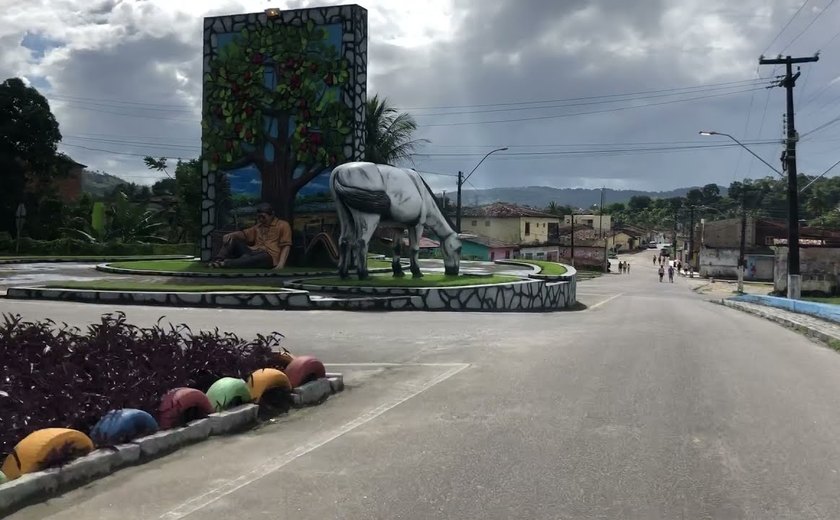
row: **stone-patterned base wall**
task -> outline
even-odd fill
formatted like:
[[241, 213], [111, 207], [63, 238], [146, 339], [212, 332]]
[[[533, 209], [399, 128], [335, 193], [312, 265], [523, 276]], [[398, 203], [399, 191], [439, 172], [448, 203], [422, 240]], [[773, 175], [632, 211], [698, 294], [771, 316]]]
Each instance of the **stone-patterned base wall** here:
[[519, 312], [545, 312], [570, 308], [576, 304], [576, 285], [574, 280], [562, 282], [546, 282], [539, 279], [507, 284], [473, 286], [448, 288], [411, 289], [412, 294], [383, 293], [358, 297], [321, 297], [302, 290], [285, 290], [274, 292], [232, 292], [186, 293], [100, 291], [51, 288], [9, 288], [6, 298], [51, 300], [128, 305], [152, 305], [188, 307], [247, 308], [305, 310], [385, 310]]

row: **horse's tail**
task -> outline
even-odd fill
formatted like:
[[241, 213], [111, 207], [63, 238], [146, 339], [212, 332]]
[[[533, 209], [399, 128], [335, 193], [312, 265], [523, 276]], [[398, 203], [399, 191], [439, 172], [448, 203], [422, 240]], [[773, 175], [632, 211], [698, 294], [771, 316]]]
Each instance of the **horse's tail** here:
[[382, 190], [372, 190], [342, 185], [337, 175], [333, 175], [332, 186], [336, 199], [348, 207], [362, 212], [383, 215], [390, 213], [391, 201], [386, 192]]

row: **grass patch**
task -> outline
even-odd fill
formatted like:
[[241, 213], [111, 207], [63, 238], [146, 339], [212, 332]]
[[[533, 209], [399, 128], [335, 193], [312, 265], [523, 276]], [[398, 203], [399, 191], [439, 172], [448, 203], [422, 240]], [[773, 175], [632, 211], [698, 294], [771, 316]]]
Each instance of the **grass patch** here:
[[558, 263], [549, 261], [525, 259], [517, 259], [517, 261], [538, 266], [542, 269], [539, 274], [546, 275], [564, 275], [567, 271], [566, 267]]
[[254, 284], [170, 284], [160, 282], [138, 282], [119, 280], [92, 280], [90, 281], [77, 281], [55, 282], [47, 284], [46, 287], [55, 288], [90, 290], [161, 292], [200, 292], [223, 291], [235, 291], [239, 292], [258, 291], [262, 292], [282, 290], [280, 285]]
[[836, 297], [804, 297], [801, 299], [808, 301], [827, 304], [840, 305], [840, 297], [834, 296]]
[[450, 276], [443, 274], [426, 274], [423, 278], [415, 279], [408, 275], [403, 278], [393, 278], [391, 274], [384, 274], [380, 275], [372, 275], [368, 280], [359, 280], [355, 278], [341, 279], [337, 277], [323, 278], [318, 278], [304, 281], [305, 284], [312, 284], [328, 286], [386, 287], [442, 287], [475, 285], [509, 283], [521, 280], [519, 277], [503, 275], [481, 276]]
[[[109, 267], [138, 270], [183, 273], [187, 272], [194, 273], [203, 273], [222, 274], [226, 273], [237, 274], [258, 274], [272, 272], [280, 274], [293, 274], [309, 272], [327, 272], [334, 271], [338, 268], [322, 267], [312, 267], [288, 266], [278, 271], [259, 268], [225, 268], [221, 269], [211, 268], [199, 261], [185, 260], [154, 260], [150, 261], [134, 261], [109, 263]], [[368, 260], [368, 269], [391, 267], [389, 262], [378, 260]]]

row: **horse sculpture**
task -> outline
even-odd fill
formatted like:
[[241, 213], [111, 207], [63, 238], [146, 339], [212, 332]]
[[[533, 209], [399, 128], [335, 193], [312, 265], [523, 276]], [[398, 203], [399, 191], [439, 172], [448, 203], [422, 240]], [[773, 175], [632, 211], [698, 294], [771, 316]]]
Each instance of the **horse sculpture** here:
[[341, 227], [339, 246], [339, 276], [347, 278], [351, 259], [354, 253], [359, 280], [368, 278], [367, 257], [369, 243], [378, 225], [396, 228], [394, 235], [394, 253], [392, 268], [395, 277], [404, 276], [399, 259], [403, 228], [408, 230], [410, 249], [410, 270], [414, 278], [423, 277], [418, 265], [419, 243], [426, 225], [440, 237], [446, 275], [458, 275], [461, 243], [457, 235], [439, 209], [429, 187], [416, 171], [365, 162], [352, 162], [340, 165], [333, 169], [330, 178], [330, 186], [336, 205]]

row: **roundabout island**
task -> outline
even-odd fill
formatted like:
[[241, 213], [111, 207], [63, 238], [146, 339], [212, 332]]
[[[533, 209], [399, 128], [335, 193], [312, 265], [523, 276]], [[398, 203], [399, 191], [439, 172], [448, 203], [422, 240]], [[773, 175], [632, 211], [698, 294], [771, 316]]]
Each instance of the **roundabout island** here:
[[247, 308], [286, 310], [476, 311], [493, 312], [551, 312], [575, 307], [576, 273], [572, 266], [523, 260], [488, 262], [461, 262], [461, 275], [446, 275], [443, 261], [427, 259], [418, 261], [426, 275], [416, 278], [409, 276], [398, 278], [391, 275], [390, 259], [369, 259], [370, 277], [361, 281], [355, 277], [340, 279], [335, 269], [320, 267], [287, 267], [281, 270], [253, 269], [213, 269], [196, 260], [149, 260], [106, 263], [91, 267], [102, 273], [103, 278], [81, 281], [56, 281], [44, 285], [9, 287], [7, 298], [51, 300], [128, 305], [150, 305], [188, 307]]

